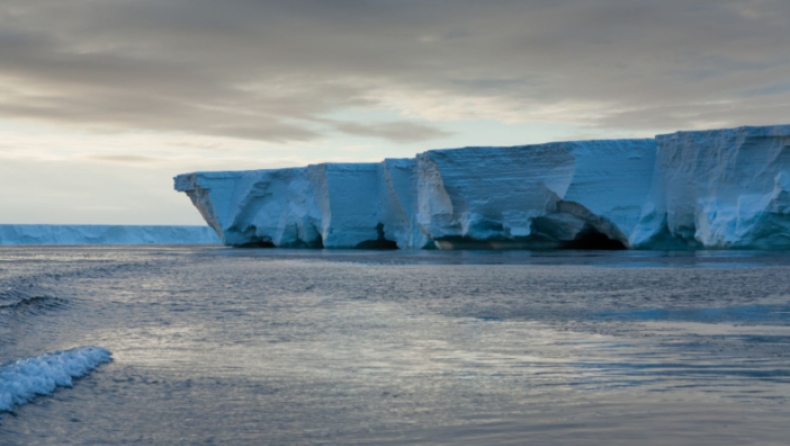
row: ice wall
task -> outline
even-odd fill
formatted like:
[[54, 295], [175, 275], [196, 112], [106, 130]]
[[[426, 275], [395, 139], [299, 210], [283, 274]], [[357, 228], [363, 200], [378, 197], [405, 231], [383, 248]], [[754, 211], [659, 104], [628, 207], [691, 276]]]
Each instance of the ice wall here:
[[176, 188], [187, 193], [208, 223], [228, 245], [241, 246], [322, 247], [355, 247], [358, 243], [377, 238], [378, 171], [379, 164], [322, 164], [299, 168], [235, 172], [216, 172], [182, 175], [176, 178]]
[[654, 140], [615, 140], [556, 143], [502, 148], [484, 147], [431, 151], [418, 155], [418, 208], [416, 213], [419, 225], [440, 248], [551, 248], [574, 247], [584, 236], [597, 234], [624, 245], [628, 243], [627, 235], [638, 220], [644, 200], [650, 186], [650, 176], [654, 164], [655, 144]]
[[230, 246], [254, 246], [350, 248], [494, 248], [562, 248], [597, 240], [605, 245], [626, 246], [631, 229], [639, 219], [642, 204], [649, 190], [656, 143], [652, 140], [621, 140], [559, 143], [502, 148], [486, 147], [428, 151], [412, 159], [389, 159], [380, 163], [360, 164], [319, 164], [301, 168], [230, 172], [211, 172], [180, 175], [175, 180], [175, 189], [186, 192], [206, 220]]
[[650, 194], [644, 205], [641, 220], [631, 237], [632, 246], [650, 249], [705, 248], [734, 249], [790, 249], [790, 126], [773, 126], [677, 133], [657, 136], [657, 157]]
[[690, 249], [719, 248], [790, 249], [790, 125], [676, 133], [649, 139], [564, 142], [511, 147], [476, 147], [428, 151], [410, 159], [390, 159], [370, 164], [320, 164], [300, 168], [228, 172], [208, 172], [180, 175], [174, 179], [177, 190], [185, 192], [226, 244], [285, 247], [441, 249]]
[[21, 225], [5, 224], [0, 226], [0, 245], [68, 245], [91, 244], [220, 244], [220, 240], [211, 228], [203, 226], [135, 226], [113, 225]]

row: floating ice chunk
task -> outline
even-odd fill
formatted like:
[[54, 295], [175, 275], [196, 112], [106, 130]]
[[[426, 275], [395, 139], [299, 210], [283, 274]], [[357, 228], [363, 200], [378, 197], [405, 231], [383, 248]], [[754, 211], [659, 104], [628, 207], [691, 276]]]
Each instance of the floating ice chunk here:
[[100, 365], [111, 361], [111, 352], [101, 347], [88, 346], [74, 349], [43, 354], [39, 356], [25, 359], [20, 359], [0, 366], [0, 412], [11, 411], [15, 407], [29, 402], [38, 395], [51, 395], [57, 387], [71, 387], [73, 383], [73, 378], [82, 377]]

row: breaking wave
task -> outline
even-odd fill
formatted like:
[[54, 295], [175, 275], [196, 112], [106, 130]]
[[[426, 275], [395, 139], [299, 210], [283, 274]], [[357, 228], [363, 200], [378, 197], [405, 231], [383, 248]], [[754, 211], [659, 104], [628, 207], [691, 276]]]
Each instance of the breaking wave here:
[[10, 412], [17, 406], [26, 404], [39, 395], [51, 395], [57, 387], [71, 387], [74, 379], [84, 376], [102, 364], [111, 361], [111, 352], [101, 347], [89, 346], [62, 351], [57, 351], [30, 358], [16, 360], [0, 366], [0, 412]]

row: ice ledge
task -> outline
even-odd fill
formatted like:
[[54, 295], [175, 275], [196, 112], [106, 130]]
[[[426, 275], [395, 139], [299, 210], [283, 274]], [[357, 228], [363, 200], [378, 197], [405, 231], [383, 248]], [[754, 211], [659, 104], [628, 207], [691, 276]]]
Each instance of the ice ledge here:
[[319, 164], [298, 168], [225, 172], [201, 172], [176, 176], [175, 189], [186, 193], [208, 223], [228, 246], [255, 246], [330, 248], [473, 249], [693, 249], [714, 248], [737, 249], [790, 249], [790, 125], [674, 133], [650, 139], [563, 142], [510, 147], [472, 147], [424, 152], [411, 159], [388, 159], [376, 164]]

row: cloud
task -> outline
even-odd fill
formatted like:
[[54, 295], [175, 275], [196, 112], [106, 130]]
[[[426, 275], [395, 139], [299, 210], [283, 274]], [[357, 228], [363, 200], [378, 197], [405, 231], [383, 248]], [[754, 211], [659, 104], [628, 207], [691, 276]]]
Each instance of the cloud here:
[[153, 157], [129, 154], [91, 154], [86, 156], [83, 158], [90, 160], [108, 162], [126, 164], [159, 164], [162, 160]]
[[375, 137], [389, 140], [396, 143], [409, 143], [420, 142], [443, 137], [451, 135], [451, 133], [440, 130], [430, 126], [407, 122], [391, 122], [372, 124], [363, 124], [351, 122], [343, 122], [335, 121], [333, 125], [335, 129], [348, 134], [369, 137]]
[[[440, 123], [450, 120], [477, 119], [510, 122], [563, 122], [605, 129], [670, 130], [712, 125], [766, 124], [790, 121], [790, 32], [790, 3], [783, 0], [700, 2], [673, 0], [652, 3], [617, 0], [548, 0], [483, 2], [468, 0], [395, 1], [391, 0], [289, 1], [121, 0], [111, 2], [38, 0], [5, 0], [0, 9], [0, 86], [0, 119], [41, 120], [89, 129], [139, 130], [220, 136], [281, 143], [318, 140], [332, 130], [398, 142], [418, 142], [447, 136]], [[409, 119], [402, 122], [328, 122], [320, 116], [346, 108], [395, 110]]]

